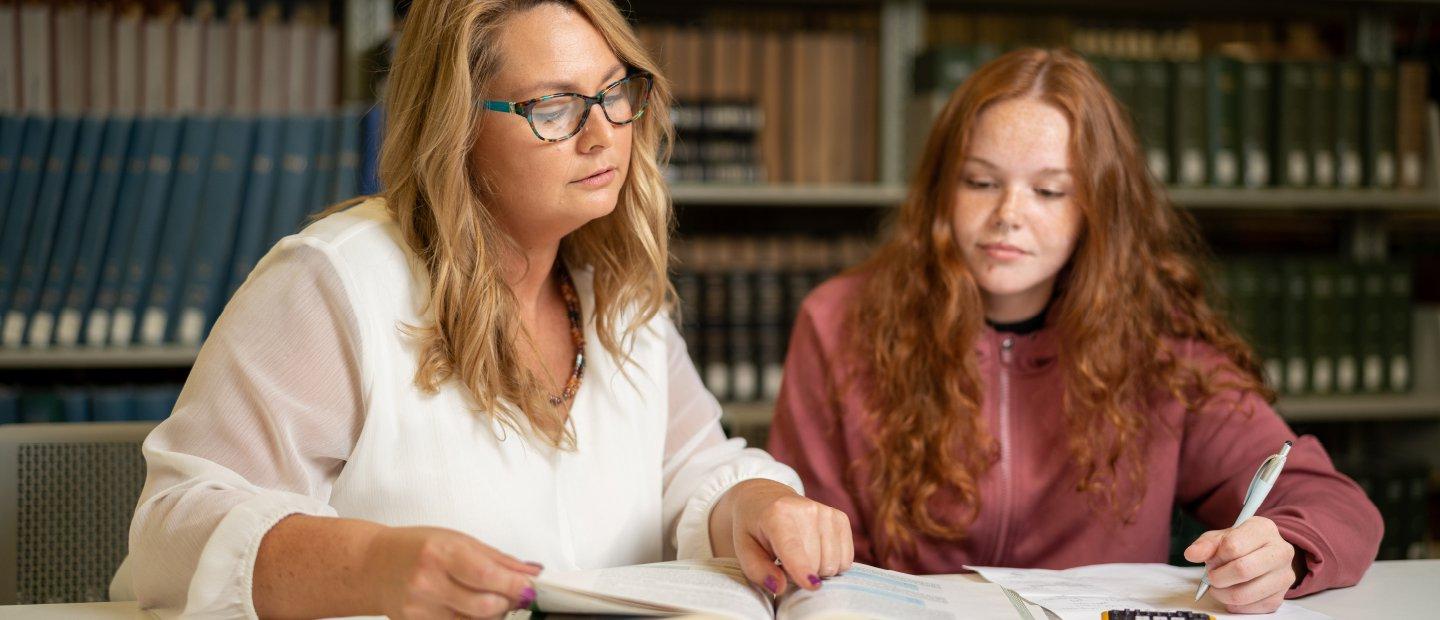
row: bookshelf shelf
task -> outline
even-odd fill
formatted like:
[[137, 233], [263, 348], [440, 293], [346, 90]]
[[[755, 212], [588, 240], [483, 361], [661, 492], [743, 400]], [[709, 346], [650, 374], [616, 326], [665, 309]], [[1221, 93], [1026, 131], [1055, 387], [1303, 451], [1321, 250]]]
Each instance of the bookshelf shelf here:
[[73, 368], [176, 368], [189, 367], [195, 361], [198, 351], [197, 347], [183, 346], [164, 346], [158, 347], [108, 348], [72, 348], [0, 350], [0, 369], [45, 368], [50, 369]]
[[[1440, 192], [1411, 190], [1262, 189], [1198, 188], [1170, 188], [1168, 192], [1177, 205], [1194, 210], [1278, 210], [1354, 210], [1440, 213]], [[672, 195], [675, 203], [681, 205], [712, 206], [847, 207], [886, 207], [898, 205], [905, 198], [906, 188], [901, 185], [828, 185], [700, 184], [673, 184]]]
[[[1403, 394], [1282, 397], [1278, 403], [1278, 409], [1284, 419], [1290, 422], [1307, 422], [1416, 419], [1440, 419], [1440, 394], [1427, 393]], [[765, 426], [769, 424], [775, 404], [767, 401], [722, 404], [725, 420], [739, 427]]]

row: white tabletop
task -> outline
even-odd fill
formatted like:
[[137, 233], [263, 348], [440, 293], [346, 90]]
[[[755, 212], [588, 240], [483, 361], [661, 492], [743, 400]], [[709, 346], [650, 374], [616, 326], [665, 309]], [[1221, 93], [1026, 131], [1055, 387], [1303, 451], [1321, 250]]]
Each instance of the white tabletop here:
[[[1412, 618], [1431, 617], [1440, 609], [1440, 560], [1377, 561], [1367, 572], [1365, 577], [1354, 587], [1327, 591], [1295, 600], [1298, 604], [1338, 619], [1376, 617]], [[152, 618], [152, 614], [139, 610], [135, 602], [105, 602], [99, 603], [62, 604], [18, 606], [0, 606], [0, 617], [6, 620], [121, 619]], [[980, 580], [980, 576], [971, 574], [957, 577]]]

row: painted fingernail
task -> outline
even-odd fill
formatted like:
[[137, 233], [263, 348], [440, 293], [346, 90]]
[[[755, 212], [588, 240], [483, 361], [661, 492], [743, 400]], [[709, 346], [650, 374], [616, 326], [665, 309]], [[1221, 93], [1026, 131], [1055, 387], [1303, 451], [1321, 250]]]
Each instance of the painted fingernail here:
[[767, 575], [764, 580], [764, 586], [773, 593], [778, 594], [778, 589], [779, 587], [777, 579], [772, 575]]
[[516, 609], [524, 609], [529, 608], [536, 598], [536, 591], [531, 587], [525, 587], [521, 593], [521, 599]]
[[540, 562], [526, 561], [525, 564], [532, 566], [543, 571], [544, 567]]
[[807, 578], [811, 584], [817, 586], [821, 584], [821, 579], [817, 576], [813, 574], [809, 574]]

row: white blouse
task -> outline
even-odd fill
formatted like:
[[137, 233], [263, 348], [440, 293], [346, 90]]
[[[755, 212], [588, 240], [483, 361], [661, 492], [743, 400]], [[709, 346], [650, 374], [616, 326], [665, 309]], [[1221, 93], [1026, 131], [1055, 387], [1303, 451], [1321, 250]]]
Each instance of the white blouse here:
[[[424, 325], [428, 283], [424, 266], [408, 248], [381, 200], [374, 198], [282, 240], [261, 261], [225, 309], [200, 352], [173, 413], [143, 443], [149, 473], [130, 529], [128, 571], [140, 606], [168, 614], [253, 618], [252, 574], [261, 538], [278, 520], [291, 514], [360, 518], [394, 526], [426, 525], [456, 529], [523, 560], [540, 562], [550, 569], [571, 570], [710, 556], [708, 511], [723, 493], [742, 479], [764, 477], [802, 489], [795, 472], [739, 439], [725, 439], [718, 423], [721, 407], [705, 390], [669, 317], [657, 316], [636, 334], [627, 371], [598, 344], [593, 321], [593, 272], [576, 268], [572, 274], [585, 318], [587, 371], [570, 413], [578, 446], [574, 451], [554, 451], [474, 412], [464, 391], [452, 380], [432, 396], [413, 386], [418, 350], [401, 326]], [[122, 569], [114, 589], [126, 591]]]

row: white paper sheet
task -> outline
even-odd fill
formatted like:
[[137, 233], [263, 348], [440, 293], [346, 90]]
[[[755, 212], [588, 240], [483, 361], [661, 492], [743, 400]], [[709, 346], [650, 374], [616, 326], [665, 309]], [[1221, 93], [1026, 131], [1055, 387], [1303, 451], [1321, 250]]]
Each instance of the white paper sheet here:
[[783, 597], [777, 617], [789, 620], [814, 620], [836, 618], [865, 618], [921, 620], [946, 620], [964, 618], [1021, 618], [1020, 613], [1001, 587], [991, 583], [950, 581], [914, 576], [855, 563], [845, 574], [826, 579], [818, 591], [795, 590]]
[[1117, 609], [1180, 610], [1207, 612], [1221, 619], [1325, 620], [1330, 617], [1287, 601], [1272, 615], [1227, 615], [1223, 606], [1208, 595], [1197, 601], [1193, 600], [1202, 572], [1201, 567], [1186, 568], [1160, 564], [1104, 564], [1062, 570], [1024, 569], [973, 566], [968, 568], [979, 573], [988, 580], [1014, 590], [1027, 599], [1044, 607], [1064, 620], [1096, 620], [1102, 611]]

